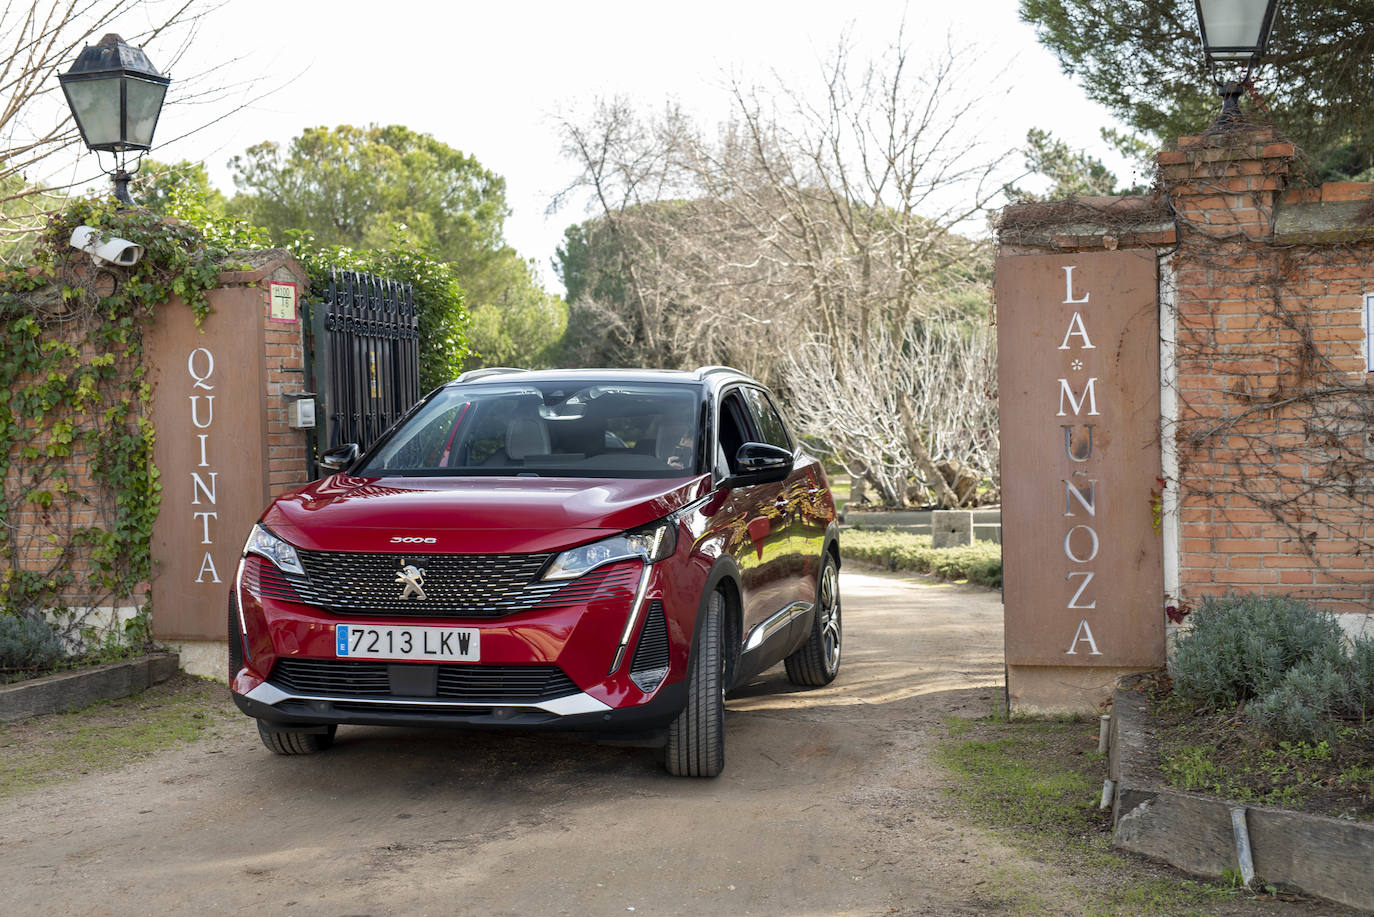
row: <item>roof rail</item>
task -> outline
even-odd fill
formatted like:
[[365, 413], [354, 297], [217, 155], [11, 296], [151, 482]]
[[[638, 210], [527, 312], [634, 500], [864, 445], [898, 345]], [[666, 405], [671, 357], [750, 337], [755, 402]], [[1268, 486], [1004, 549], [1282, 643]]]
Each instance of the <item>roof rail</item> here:
[[698, 367], [694, 372], [697, 378], [704, 379], [709, 375], [720, 373], [728, 373], [747, 377], [747, 375], [741, 371], [732, 367], [723, 365], [710, 365]]
[[523, 368], [505, 367], [486, 367], [479, 369], [468, 371], [461, 374], [455, 381], [458, 382], [469, 382], [495, 375], [501, 375], [511, 373], [523, 373], [529, 371]]

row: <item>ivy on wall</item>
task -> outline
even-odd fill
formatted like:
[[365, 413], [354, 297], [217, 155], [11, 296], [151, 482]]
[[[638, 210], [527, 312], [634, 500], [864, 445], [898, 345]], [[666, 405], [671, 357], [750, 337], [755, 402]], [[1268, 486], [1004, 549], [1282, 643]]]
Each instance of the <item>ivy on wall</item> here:
[[[179, 297], [201, 322], [209, 310], [207, 291], [214, 287], [227, 253], [187, 224], [167, 221], [145, 211], [116, 209], [116, 201], [83, 200], [53, 218], [40, 239], [29, 267], [0, 274], [0, 541], [0, 613], [33, 620], [46, 615], [72, 646], [87, 652], [149, 642], [146, 588], [151, 572], [150, 539], [160, 500], [160, 485], [152, 457], [154, 433], [146, 414], [150, 393], [143, 358], [143, 332], [156, 310]], [[69, 246], [73, 229], [84, 224], [144, 247], [143, 257], [131, 267], [100, 264]], [[138, 614], [118, 628], [97, 629], [95, 609], [138, 606]]]

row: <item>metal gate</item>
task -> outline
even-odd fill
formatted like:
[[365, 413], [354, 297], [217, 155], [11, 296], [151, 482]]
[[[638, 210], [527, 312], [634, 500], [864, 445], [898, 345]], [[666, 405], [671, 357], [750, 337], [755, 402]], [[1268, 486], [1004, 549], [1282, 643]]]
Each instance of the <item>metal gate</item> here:
[[332, 270], [323, 301], [311, 304], [310, 324], [313, 340], [311, 373], [317, 393], [317, 447], [319, 452], [351, 441], [364, 450], [419, 399], [418, 322], [412, 286], [359, 272]]

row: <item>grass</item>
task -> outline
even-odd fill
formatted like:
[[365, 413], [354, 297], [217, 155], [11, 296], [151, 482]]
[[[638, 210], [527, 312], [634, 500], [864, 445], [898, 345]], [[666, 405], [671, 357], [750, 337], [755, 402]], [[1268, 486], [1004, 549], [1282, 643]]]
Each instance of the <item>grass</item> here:
[[226, 689], [214, 682], [180, 674], [135, 696], [97, 703], [77, 711], [41, 717], [0, 725], [0, 799], [90, 773], [107, 772], [166, 748], [210, 735], [231, 715]]
[[[1110, 812], [1097, 809], [1106, 769], [1105, 756], [1097, 753], [1097, 718], [1038, 719], [1022, 718], [1008, 719], [997, 713], [976, 720], [946, 719], [947, 732], [937, 751], [937, 759], [955, 778], [947, 791], [953, 807], [965, 818], [992, 829], [1030, 857], [1059, 865], [1064, 883], [1074, 886], [1080, 913], [1091, 915], [1181, 915], [1309, 913], [1308, 903], [1270, 897], [1254, 895], [1225, 885], [1183, 878], [1180, 873], [1112, 852]], [[1052, 913], [1044, 903], [1045, 892], [1023, 882], [1016, 885], [1016, 898], [1002, 903], [1018, 914]]]
[[870, 530], [848, 529], [841, 535], [840, 544], [843, 557], [897, 571], [907, 571], [929, 574], [953, 581], [965, 581], [995, 588], [1001, 587], [1002, 579], [1001, 545], [981, 540], [966, 546], [937, 549], [931, 547], [931, 537], [892, 530]]

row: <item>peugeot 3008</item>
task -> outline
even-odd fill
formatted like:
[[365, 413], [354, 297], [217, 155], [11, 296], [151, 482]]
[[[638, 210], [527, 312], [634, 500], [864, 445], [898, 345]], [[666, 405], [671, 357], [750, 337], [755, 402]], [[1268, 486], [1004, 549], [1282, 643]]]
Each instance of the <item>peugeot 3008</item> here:
[[796, 685], [825, 686], [839, 670], [842, 642], [836, 514], [824, 471], [790, 434], [767, 390], [736, 370], [708, 366], [694, 372], [475, 370], [428, 395], [366, 452], [346, 444], [321, 457], [335, 473], [275, 498], [248, 535], [229, 601], [230, 679], [235, 702], [256, 721], [265, 746], [278, 754], [310, 754], [330, 747], [339, 724], [578, 730], [664, 748], [667, 770], [678, 775], [717, 776], [724, 764], [724, 693], [781, 660]]

